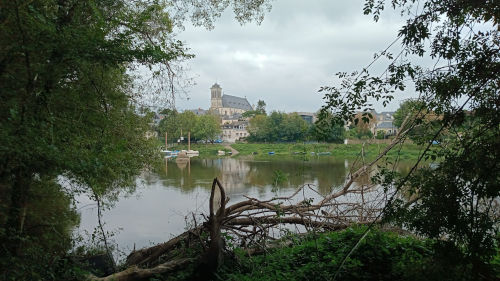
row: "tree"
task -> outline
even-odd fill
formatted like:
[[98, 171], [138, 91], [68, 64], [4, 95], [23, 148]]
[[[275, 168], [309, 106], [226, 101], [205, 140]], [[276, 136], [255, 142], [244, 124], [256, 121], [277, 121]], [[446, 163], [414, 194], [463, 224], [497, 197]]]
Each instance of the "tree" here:
[[269, 133], [268, 131], [269, 129], [267, 121], [268, 120], [266, 115], [256, 115], [256, 116], [250, 119], [248, 127], [249, 137], [247, 138], [251, 141], [258, 141], [256, 142], [263, 141], [272, 141], [269, 139], [265, 139], [269, 137]]
[[245, 111], [242, 115], [242, 117], [249, 118], [251, 118], [257, 115], [266, 115], [265, 107], [266, 105], [264, 101], [263, 100], [259, 100], [257, 106], [254, 110]]
[[284, 133], [281, 138], [281, 141], [295, 141], [304, 140], [307, 132], [309, 128], [309, 124], [300, 116], [296, 113], [292, 113], [290, 114], [285, 114], [285, 117], [280, 128], [276, 128]]
[[438, 121], [440, 117], [426, 109], [426, 105], [424, 102], [417, 100], [407, 100], [401, 104], [394, 114], [394, 119], [393, 124], [401, 130], [409, 129], [410, 123], [407, 122], [405, 128], [401, 128], [402, 124], [405, 119], [411, 120], [413, 124], [411, 129], [408, 135], [412, 140], [419, 141], [419, 139], [424, 138], [428, 135], [432, 134], [440, 126]]
[[199, 118], [194, 129], [194, 135], [196, 139], [208, 141], [213, 142], [222, 132], [219, 119], [216, 115], [207, 114], [199, 117]]
[[248, 128], [249, 134], [248, 140], [260, 142], [264, 141], [273, 142], [283, 142], [296, 141], [305, 139], [309, 126], [300, 116], [295, 113], [290, 114], [274, 111], [269, 116], [263, 115], [257, 115], [250, 120]]
[[[463, 250], [473, 269], [467, 273], [479, 279], [491, 274], [484, 270], [495, 250], [495, 240], [499, 232], [498, 220], [494, 218], [499, 211], [493, 202], [500, 196], [499, 175], [490, 171], [500, 170], [499, 158], [500, 118], [498, 105], [500, 101], [499, 85], [500, 51], [498, 38], [500, 15], [497, 1], [390, 1], [389, 5], [384, 1], [366, 0], [364, 14], [373, 14], [376, 21], [387, 4], [409, 16], [405, 25], [400, 29], [397, 40], [402, 43], [401, 55], [394, 56], [388, 49], [376, 55], [375, 60], [386, 58], [390, 61], [384, 75], [371, 75], [368, 68], [351, 74], [339, 73], [339, 77], [343, 80], [340, 87], [323, 87], [327, 101], [325, 108], [330, 108], [343, 119], [348, 120], [358, 108], [372, 109], [369, 100], [380, 100], [386, 106], [398, 91], [403, 91], [413, 85], [428, 113], [443, 117], [435, 120], [433, 129], [417, 141], [425, 147], [419, 161], [426, 158], [441, 160], [437, 169], [426, 169], [416, 163], [409, 176], [388, 181], [387, 187], [395, 186], [398, 193], [404, 188], [414, 200], [408, 202], [403, 198], [390, 201], [385, 210], [388, 219], [392, 219], [419, 233], [433, 238], [448, 237], [448, 241]], [[467, 131], [460, 130], [463, 122], [466, 108], [470, 109], [475, 119], [474, 127]], [[444, 133], [449, 134], [447, 146], [432, 146], [432, 140], [442, 137]], [[409, 133], [420, 124], [422, 118], [410, 118], [408, 125]], [[433, 59], [432, 64], [419, 63], [426, 55]]]
[[[2, 279], [32, 279], [27, 276], [32, 273], [38, 279], [57, 279], [47, 268], [47, 261], [57, 261], [47, 245], [38, 244], [30, 223], [33, 212], [28, 203], [32, 195], [54, 187], [67, 194], [71, 201], [76, 193], [85, 193], [99, 201], [105, 198], [113, 199], [120, 190], [126, 190], [135, 186], [137, 175], [158, 156], [156, 144], [144, 137], [151, 121], [137, 114], [133, 104], [143, 93], [134, 91], [137, 81], [130, 73], [141, 67], [141, 75], [148, 70], [161, 89], [175, 89], [173, 63], [191, 58], [181, 43], [173, 38], [172, 26], [180, 23], [179, 18], [193, 10], [179, 9], [171, 14], [167, 9], [179, 8], [183, 5], [198, 7], [192, 19], [208, 26], [209, 20], [218, 17], [221, 10], [233, 5], [237, 19], [243, 22], [262, 15], [266, 1], [251, 5], [243, 1], [213, 1], [202, 3], [195, 1], [135, 1], [115, 0], [109, 1], [35, 0], [31, 1], [3, 1], [1, 5], [0, 26], [2, 33], [0, 40], [0, 142], [0, 191], [2, 195], [0, 207], [0, 239], [2, 254], [0, 261]], [[59, 239], [57, 228], [48, 227], [43, 234]], [[60, 187], [60, 178], [75, 183], [70, 187]], [[48, 254], [42, 259], [34, 261], [34, 252]], [[206, 13], [197, 13], [206, 7]]]
[[257, 106], [255, 110], [259, 114], [263, 114], [265, 115], [266, 113], [266, 109], [265, 111], [266, 104], [263, 100], [259, 100], [257, 104]]
[[160, 137], [164, 137], [166, 132], [168, 138], [167, 143], [172, 143], [176, 141], [179, 137], [180, 131], [178, 130], [178, 126], [179, 122], [178, 119], [179, 113], [174, 109], [175, 110], [169, 109], [165, 109], [160, 112], [163, 116], [158, 126], [158, 130]]
[[345, 131], [343, 123], [339, 123], [337, 119], [333, 118], [332, 112], [325, 110], [319, 112], [318, 116], [318, 120], [314, 123], [312, 133], [313, 136], [317, 141], [324, 142], [343, 143], [345, 136]]
[[424, 103], [417, 100], [407, 100], [402, 103], [401, 103], [399, 108], [396, 111], [393, 116], [394, 120], [393, 121], [394, 126], [400, 128], [405, 118], [407, 118], [407, 117], [411, 120], [416, 118], [420, 111], [420, 116], [425, 116], [426, 111], [425, 109], [425, 105]]
[[188, 132], [189, 131], [193, 131], [197, 125], [198, 121], [198, 117], [191, 111], [187, 110], [178, 115], [176, 127], [177, 128], [176, 135], [177, 136], [187, 136]]

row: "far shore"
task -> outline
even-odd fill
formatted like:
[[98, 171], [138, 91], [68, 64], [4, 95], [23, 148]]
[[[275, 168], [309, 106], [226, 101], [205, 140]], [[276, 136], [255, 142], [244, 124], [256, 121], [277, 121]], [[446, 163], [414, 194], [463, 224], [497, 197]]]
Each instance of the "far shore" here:
[[[362, 150], [365, 160], [373, 159], [383, 151], [388, 144], [386, 143], [371, 143], [369, 139], [365, 143], [345, 144], [321, 143], [225, 143], [191, 144], [191, 150], [199, 150], [201, 158], [233, 157], [238, 158], [251, 156], [256, 159], [272, 159], [295, 158], [300, 159], [306, 157], [316, 157], [323, 158], [330, 157], [355, 158], [361, 155]], [[416, 160], [423, 150], [421, 146], [414, 144], [402, 144], [404, 145], [395, 147], [387, 154], [389, 158], [394, 158], [398, 157], [402, 160]], [[178, 150], [187, 149], [187, 144], [182, 144], [169, 147], [170, 150]], [[225, 156], [219, 156], [217, 151], [225, 151]], [[233, 152], [238, 151], [237, 155], [231, 155], [231, 147]]]

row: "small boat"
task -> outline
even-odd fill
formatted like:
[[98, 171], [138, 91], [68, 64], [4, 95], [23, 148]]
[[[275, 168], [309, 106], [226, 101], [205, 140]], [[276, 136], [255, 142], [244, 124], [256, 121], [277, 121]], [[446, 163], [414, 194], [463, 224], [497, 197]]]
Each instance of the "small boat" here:
[[273, 151], [268, 152], [269, 155], [274, 155], [276, 153]]
[[193, 150], [187, 150], [186, 153], [188, 156], [199, 156], [199, 151]]
[[161, 149], [161, 153], [163, 153], [165, 158], [167, 158], [176, 157], [178, 153], [178, 151], [162, 150]]
[[225, 155], [225, 151], [219, 150], [218, 151], [218, 155], [220, 156], [224, 156]]

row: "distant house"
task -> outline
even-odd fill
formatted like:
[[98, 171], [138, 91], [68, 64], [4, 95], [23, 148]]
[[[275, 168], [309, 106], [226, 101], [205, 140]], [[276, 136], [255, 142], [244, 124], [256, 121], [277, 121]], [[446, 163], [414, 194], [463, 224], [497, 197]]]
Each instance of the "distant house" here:
[[193, 112], [194, 114], [198, 116], [207, 114], [208, 112], [209, 111], [199, 108], [197, 109], [193, 109], [187, 110]]
[[244, 121], [239, 121], [235, 122], [222, 125], [222, 139], [227, 142], [234, 142], [248, 136], [249, 134], [246, 128], [247, 128], [248, 122]]
[[297, 112], [298, 115], [305, 121], [309, 124], [312, 124], [316, 122], [317, 118], [316, 114], [315, 113], [307, 112]]
[[[398, 132], [398, 128], [393, 124], [394, 116], [393, 118], [394, 112], [384, 112], [378, 113], [373, 110], [369, 113], [373, 116], [373, 119], [370, 119], [368, 126], [371, 132], [376, 135], [378, 131], [384, 131], [384, 135], [394, 135]], [[347, 131], [351, 127], [353, 122], [349, 121], [344, 126]], [[366, 112], [358, 112], [357, 115], [361, 116]]]
[[376, 121], [372, 129], [373, 134], [376, 135], [378, 131], [384, 131], [385, 136], [386, 135], [395, 135], [397, 132], [397, 127], [393, 124], [394, 116], [393, 118], [394, 112], [383, 112], [379, 113], [373, 112], [371, 113], [376, 117]]
[[377, 122], [376, 126], [375, 127], [374, 132], [375, 136], [379, 131], [384, 131], [384, 134], [387, 135], [393, 135], [397, 133], [397, 129], [394, 125], [392, 121], [383, 121], [381, 122]]

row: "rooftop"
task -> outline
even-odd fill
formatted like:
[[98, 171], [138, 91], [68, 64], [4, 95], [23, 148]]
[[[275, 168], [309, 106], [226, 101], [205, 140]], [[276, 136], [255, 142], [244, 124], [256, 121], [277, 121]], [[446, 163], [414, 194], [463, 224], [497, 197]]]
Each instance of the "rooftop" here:
[[391, 121], [386, 121], [382, 122], [376, 125], [376, 128], [383, 128], [387, 129], [389, 128], [393, 128], [395, 127]]
[[222, 107], [233, 108], [242, 109], [247, 111], [249, 110], [253, 110], [253, 109], [247, 99], [230, 95], [224, 94], [222, 97]]

